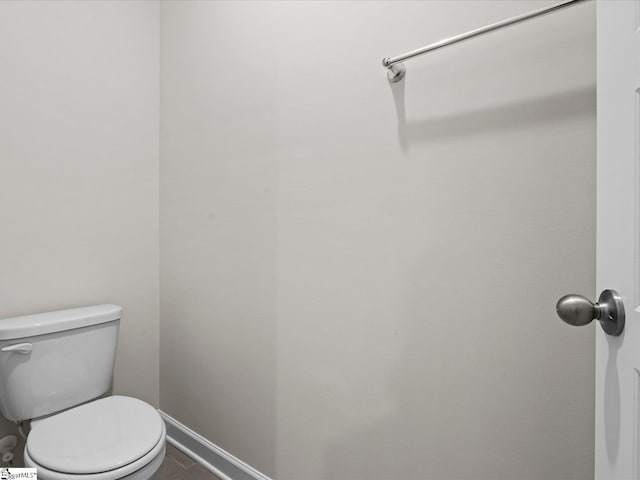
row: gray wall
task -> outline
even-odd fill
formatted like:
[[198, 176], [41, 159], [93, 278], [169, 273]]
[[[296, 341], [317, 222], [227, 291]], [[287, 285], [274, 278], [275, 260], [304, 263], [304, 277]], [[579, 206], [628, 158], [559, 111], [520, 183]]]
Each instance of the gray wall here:
[[[0, 220], [0, 318], [41, 311], [102, 303], [117, 303], [124, 307], [114, 385], [114, 392], [132, 395], [158, 405], [158, 165], [159, 23], [157, 2], [4, 2], [0, 2]], [[0, 425], [0, 435], [11, 429], [9, 423]]]
[[574, 330], [554, 317], [555, 300], [567, 291], [594, 295], [595, 75], [595, 8], [591, 2], [410, 62], [406, 82], [391, 89], [380, 66], [381, 56], [394, 54], [549, 3], [528, 1], [502, 2], [163, 2], [161, 6], [161, 307], [160, 408], [225, 449], [279, 480], [308, 479], [581, 479], [593, 477], [593, 326]]

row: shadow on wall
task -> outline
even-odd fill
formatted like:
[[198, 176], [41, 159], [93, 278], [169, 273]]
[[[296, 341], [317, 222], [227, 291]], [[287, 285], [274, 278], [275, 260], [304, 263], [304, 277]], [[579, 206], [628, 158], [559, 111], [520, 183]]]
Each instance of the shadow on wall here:
[[594, 110], [596, 91], [595, 85], [568, 91], [558, 92], [547, 96], [532, 98], [522, 101], [499, 105], [486, 109], [473, 110], [414, 121], [407, 121], [405, 102], [405, 80], [391, 85], [398, 121], [398, 139], [403, 152], [408, 152], [411, 144], [466, 136], [526, 127], [535, 124], [541, 124], [560, 119], [587, 115]]
[[607, 455], [610, 463], [614, 465], [617, 460], [620, 440], [620, 428], [621, 424], [620, 413], [620, 405], [621, 401], [620, 392], [620, 382], [618, 377], [617, 358], [618, 351], [626, 334], [624, 333], [619, 337], [614, 337], [607, 335], [606, 339], [609, 345], [609, 354], [605, 374], [604, 405], [604, 410], [605, 414], [604, 421], [604, 427]]

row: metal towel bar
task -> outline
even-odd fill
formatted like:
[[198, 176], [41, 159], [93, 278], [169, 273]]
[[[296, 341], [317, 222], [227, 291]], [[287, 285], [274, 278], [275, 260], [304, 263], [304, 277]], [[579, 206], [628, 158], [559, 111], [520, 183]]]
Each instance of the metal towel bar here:
[[397, 82], [404, 78], [406, 72], [406, 68], [401, 62], [426, 53], [478, 36], [493, 31], [539, 16], [543, 15], [586, 0], [563, 0], [561, 2], [551, 5], [479, 28], [448, 38], [439, 41], [415, 50], [399, 55], [392, 57], [385, 57], [382, 61], [382, 65], [388, 69], [388, 78], [390, 82]]

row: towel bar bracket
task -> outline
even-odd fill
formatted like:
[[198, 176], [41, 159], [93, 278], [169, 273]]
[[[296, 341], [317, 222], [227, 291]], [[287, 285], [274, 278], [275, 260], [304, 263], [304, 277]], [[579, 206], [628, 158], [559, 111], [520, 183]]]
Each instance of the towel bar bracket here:
[[406, 73], [406, 66], [402, 63], [398, 63], [388, 67], [387, 72], [387, 76], [390, 83], [396, 83], [400, 81], [405, 77]]

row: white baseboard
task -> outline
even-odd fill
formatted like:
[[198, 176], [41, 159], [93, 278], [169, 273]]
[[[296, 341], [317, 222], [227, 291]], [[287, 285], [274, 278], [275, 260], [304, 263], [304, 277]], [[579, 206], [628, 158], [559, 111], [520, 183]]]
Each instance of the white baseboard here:
[[172, 445], [185, 453], [208, 470], [224, 480], [271, 480], [270, 478], [219, 447], [162, 411], [158, 411], [166, 424], [167, 441]]

